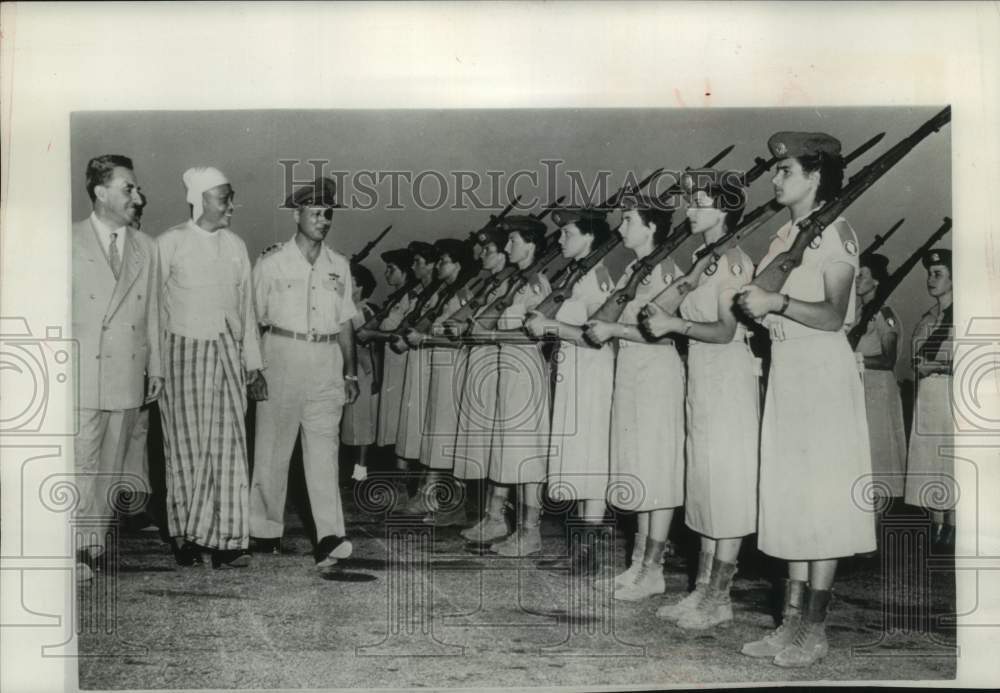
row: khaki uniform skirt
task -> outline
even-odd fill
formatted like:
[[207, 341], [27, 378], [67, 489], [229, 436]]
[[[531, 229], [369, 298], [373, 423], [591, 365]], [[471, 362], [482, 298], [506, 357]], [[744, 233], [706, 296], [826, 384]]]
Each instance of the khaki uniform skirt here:
[[414, 460], [419, 457], [430, 381], [431, 370], [429, 349], [411, 349], [405, 352], [406, 366], [395, 448], [396, 456]]
[[901, 497], [904, 492], [906, 463], [906, 442], [900, 393], [894, 372], [890, 370], [878, 370], [866, 369], [863, 375], [872, 467], [876, 494], [887, 497]]
[[715, 539], [745, 536], [756, 532], [759, 437], [759, 388], [755, 360], [747, 345], [741, 339], [725, 344], [706, 344], [692, 341], [688, 357], [687, 436], [686, 524], [697, 533]]
[[492, 432], [497, 409], [498, 347], [493, 345], [482, 345], [466, 350], [467, 357], [459, 403], [457, 431], [455, 439], [454, 464], [453, 474], [459, 479], [483, 479], [487, 476], [492, 440]]
[[397, 354], [386, 346], [383, 359], [382, 385], [381, 389], [378, 415], [377, 442], [379, 446], [394, 445], [401, 415], [402, 398], [406, 371], [407, 354]]
[[610, 465], [611, 471], [607, 492], [608, 503], [622, 510], [639, 512], [678, 507], [684, 503], [684, 367], [673, 344], [648, 344], [619, 340], [611, 415]]
[[954, 462], [946, 447], [954, 445], [954, 420], [951, 405], [952, 377], [947, 375], [935, 374], [919, 379], [917, 386], [917, 398], [909, 445], [909, 455], [905, 489], [905, 503], [935, 511], [944, 511], [953, 509], [957, 500], [957, 489], [954, 478]]
[[811, 335], [773, 341], [771, 369], [762, 421], [758, 545], [764, 553], [786, 560], [824, 560], [876, 550], [873, 507], [864, 490], [870, 485], [871, 467], [863, 388], [854, 356], [843, 332], [818, 332]]
[[430, 375], [423, 433], [419, 450], [420, 463], [432, 469], [441, 470], [452, 470], [454, 463], [455, 442], [458, 423], [458, 410], [462, 386], [468, 362], [469, 350], [449, 347], [431, 347], [429, 361], [431, 370]]
[[550, 381], [549, 368], [542, 356], [541, 346], [504, 344], [500, 348], [497, 411], [489, 469], [489, 478], [498, 484], [543, 483], [546, 475], [550, 430], [550, 410], [549, 403]]

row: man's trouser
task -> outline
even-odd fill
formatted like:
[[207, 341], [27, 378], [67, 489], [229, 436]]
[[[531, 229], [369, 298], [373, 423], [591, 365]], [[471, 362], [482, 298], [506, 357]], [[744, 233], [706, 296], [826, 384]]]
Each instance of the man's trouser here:
[[80, 423], [79, 432], [74, 440], [74, 452], [77, 487], [80, 498], [76, 514], [78, 530], [83, 536], [81, 547], [93, 546], [105, 549], [107, 531], [114, 517], [115, 501], [110, 495], [120, 490], [118, 483], [121, 479], [127, 447], [138, 413], [138, 408], [123, 410], [103, 410], [82, 408], [78, 411]]
[[250, 532], [253, 537], [264, 539], [280, 538], [282, 534], [290, 457], [300, 430], [305, 478], [318, 540], [330, 535], [345, 536], [345, 527], [339, 485], [338, 461], [340, 420], [345, 399], [341, 352], [338, 342], [307, 342], [269, 333], [264, 336], [263, 351], [267, 366], [265, 372], [269, 399], [257, 403], [254, 466], [251, 488]]

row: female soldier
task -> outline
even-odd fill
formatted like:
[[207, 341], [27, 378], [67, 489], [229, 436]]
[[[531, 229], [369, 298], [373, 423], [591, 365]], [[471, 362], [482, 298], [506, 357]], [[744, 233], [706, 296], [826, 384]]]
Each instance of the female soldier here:
[[[357, 448], [354, 455], [355, 465], [353, 477], [359, 481], [367, 477], [367, 455], [369, 446], [375, 443], [379, 403], [379, 372], [376, 351], [373, 344], [358, 343], [356, 360], [359, 392], [358, 398], [352, 403], [345, 405], [341, 423], [341, 442], [347, 446]], [[353, 282], [352, 289], [352, 299], [358, 311], [352, 321], [357, 330], [375, 315], [375, 309], [367, 300], [374, 291], [376, 284], [374, 276], [365, 266], [353, 262], [350, 267]]]
[[[686, 524], [702, 537], [695, 591], [679, 602], [661, 607], [657, 615], [693, 630], [733, 621], [730, 591], [742, 538], [756, 531], [759, 405], [756, 361], [746, 342], [746, 328], [737, 321], [733, 298], [754, 271], [751, 259], [738, 246], [725, 252], [699, 276], [697, 286], [684, 299], [678, 317], [665, 314], [650, 304], [644, 323], [655, 337], [670, 333], [687, 335], [690, 341], [688, 357]], [[734, 172], [695, 171], [683, 178], [689, 201], [687, 216], [693, 234], [701, 234], [706, 242], [694, 256], [735, 229], [745, 205], [746, 195]]]
[[[410, 460], [416, 460], [419, 455], [430, 370], [427, 360], [428, 354], [426, 350], [415, 349], [407, 350], [405, 341], [397, 340], [390, 350], [405, 354], [406, 363], [395, 443], [398, 472], [408, 472]], [[412, 272], [420, 283], [417, 293], [429, 287], [434, 280], [434, 273], [438, 252], [435, 246], [419, 241], [409, 243], [408, 248], [413, 255]], [[415, 495], [403, 510], [410, 512], [423, 512], [422, 497]], [[414, 309], [411, 303], [405, 317]]]
[[[463, 524], [465, 520], [464, 496], [451, 474], [454, 466], [454, 446], [458, 415], [455, 393], [459, 391], [463, 375], [459, 350], [453, 346], [433, 346], [428, 349], [419, 348], [422, 341], [430, 335], [412, 330], [407, 335], [407, 341], [411, 347], [429, 353], [425, 363], [430, 372], [426, 393], [426, 410], [418, 460], [428, 470], [423, 484], [417, 495], [430, 513], [424, 521], [439, 526]], [[434, 309], [448, 288], [467, 281], [474, 265], [469, 247], [465, 242], [455, 239], [440, 239], [433, 244], [439, 253], [436, 269], [437, 276], [443, 282], [434, 303], [428, 307]], [[433, 331], [469, 298], [466, 289], [461, 289], [455, 295], [451, 296], [435, 318]]]
[[[461, 363], [456, 372], [456, 378], [461, 376], [461, 388], [452, 393], [459, 403], [453, 472], [456, 479], [465, 481], [468, 486], [477, 486], [481, 489], [487, 475], [497, 398], [497, 369], [498, 347], [494, 344], [484, 344], [462, 349], [459, 356]], [[507, 235], [501, 226], [480, 231], [475, 237], [474, 247], [480, 248], [480, 261], [487, 276], [481, 281], [487, 282], [507, 266], [507, 257], [504, 252]], [[480, 523], [461, 532], [462, 536], [471, 541], [482, 542], [488, 540], [479, 533]], [[503, 281], [485, 297], [484, 306], [506, 291], [507, 282]]]
[[[619, 348], [615, 372], [611, 419], [611, 477], [608, 489], [608, 503], [638, 514], [638, 526], [630, 568], [614, 579], [614, 599], [636, 601], [665, 592], [662, 564], [665, 545], [674, 509], [684, 502], [684, 367], [671, 339], [650, 344], [638, 330], [638, 310], [681, 274], [675, 262], [667, 257], [638, 286], [635, 299], [626, 305], [617, 323], [589, 320], [586, 333], [593, 342], [601, 344], [616, 338]], [[624, 245], [636, 255], [619, 280], [618, 289], [627, 284], [638, 262], [654, 251], [670, 234], [673, 209], [669, 204], [648, 197], [628, 196], [622, 202], [624, 211], [619, 229]]]
[[[863, 390], [855, 358], [843, 329], [846, 316], [854, 317], [854, 281], [858, 263], [856, 234], [844, 219], [836, 219], [806, 248], [801, 265], [792, 271], [781, 293], [772, 293], [750, 284], [738, 298], [740, 308], [753, 317], [766, 317], [772, 340], [771, 367], [762, 423], [758, 526], [760, 550], [789, 562], [789, 577], [783, 626], [761, 640], [743, 645], [744, 655], [773, 658], [777, 666], [808, 666], [828, 653], [824, 624], [838, 557], [875, 550], [873, 513], [855, 493], [855, 483], [870, 476], [871, 468]], [[781, 133], [773, 134], [768, 143], [772, 155], [780, 158], [772, 181], [777, 202], [789, 209], [791, 220], [778, 231], [757, 272], [764, 270], [778, 254], [790, 248], [799, 231], [797, 223], [839, 193], [844, 173], [839, 141], [824, 133]]]
[[932, 540], [936, 543], [953, 544], [955, 531], [954, 508], [956, 497], [952, 458], [939, 452], [940, 448], [952, 444], [954, 421], [951, 406], [951, 376], [953, 325], [951, 251], [943, 249], [928, 251], [922, 260], [927, 272], [927, 291], [937, 303], [921, 317], [912, 337], [913, 368], [917, 378], [917, 398], [910, 438], [905, 497], [906, 503], [930, 509], [933, 526]]
[[[903, 496], [906, 450], [901, 399], [894, 371], [901, 326], [898, 317], [888, 305], [884, 305], [870, 321], [857, 346], [857, 352], [864, 362], [864, 387], [875, 493], [888, 499]], [[875, 299], [880, 282], [888, 278], [888, 257], [872, 253], [861, 255], [857, 281], [858, 317], [866, 304]]]
[[[517, 530], [504, 540], [493, 543], [489, 550], [504, 556], [526, 556], [540, 551], [541, 488], [545, 479], [549, 437], [549, 371], [541, 352], [542, 344], [500, 343], [498, 361], [498, 399], [489, 466], [490, 487], [487, 512], [481, 523], [480, 535], [486, 539], [501, 540], [508, 532], [503, 512], [505, 502], [512, 487], [516, 489], [519, 509]], [[520, 333], [526, 313], [536, 307], [550, 291], [549, 283], [538, 268], [532, 268], [539, 253], [545, 251], [545, 223], [530, 217], [517, 216], [504, 218], [503, 226], [509, 233], [505, 251], [522, 274], [531, 270], [531, 275], [514, 296], [510, 306], [498, 317], [496, 328], [501, 333]]]
[[[557, 369], [553, 403], [548, 468], [549, 495], [556, 501], [580, 501], [578, 508], [584, 522], [594, 530], [595, 542], [571, 543], [571, 561], [582, 575], [592, 575], [604, 569], [599, 558], [605, 542], [603, 522], [609, 469], [609, 439], [614, 370], [614, 355], [608, 345], [595, 350], [585, 342], [583, 328], [589, 316], [601, 306], [611, 293], [613, 283], [604, 262], [599, 262], [573, 285], [571, 295], [559, 308], [553, 320], [535, 312], [529, 313], [525, 321], [525, 330], [536, 338], [553, 333], [561, 341], [556, 357]], [[580, 261], [609, 238], [610, 230], [604, 214], [595, 210], [574, 208], [554, 211], [552, 217], [561, 230], [559, 240], [564, 258]]]

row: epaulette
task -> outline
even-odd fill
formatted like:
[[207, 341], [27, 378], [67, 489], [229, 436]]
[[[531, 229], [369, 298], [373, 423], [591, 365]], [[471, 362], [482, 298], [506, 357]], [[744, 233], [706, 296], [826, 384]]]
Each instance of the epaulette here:
[[880, 310], [881, 313], [887, 324], [891, 327], [895, 327], [898, 325], [898, 321], [893, 310], [889, 306], [885, 305]]
[[279, 242], [271, 245], [267, 247], [260, 253], [259, 257], [262, 258], [274, 252], [278, 249], [282, 247], [283, 243]]
[[[674, 275], [673, 270], [676, 264], [669, 258], [665, 258], [659, 265], [662, 280], [664, 284], [669, 285], [676, 278]], [[648, 279], [642, 283], [648, 283]]]
[[838, 219], [830, 226], [835, 229], [844, 248], [847, 253], [852, 256], [858, 255], [858, 248], [856, 235], [853, 229], [847, 221], [843, 219]]
[[744, 254], [739, 248], [734, 247], [726, 251], [724, 255], [729, 266], [730, 273], [735, 276], [742, 276], [744, 272], [743, 262]]
[[602, 264], [598, 264], [594, 269], [595, 273], [595, 278], [599, 287], [603, 291], [609, 291], [614, 285], [609, 271], [606, 266]]

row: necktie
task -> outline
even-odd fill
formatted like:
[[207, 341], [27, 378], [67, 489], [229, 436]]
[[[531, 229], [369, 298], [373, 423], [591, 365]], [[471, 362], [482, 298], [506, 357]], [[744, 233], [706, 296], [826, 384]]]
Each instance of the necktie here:
[[115, 231], [110, 234], [109, 255], [109, 259], [113, 273], [116, 279], [119, 277], [121, 265], [121, 258], [116, 244], [116, 240], [118, 235]]

